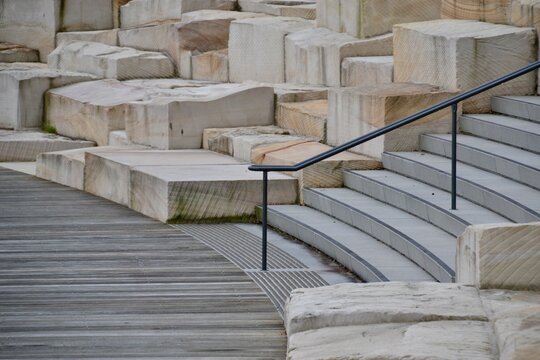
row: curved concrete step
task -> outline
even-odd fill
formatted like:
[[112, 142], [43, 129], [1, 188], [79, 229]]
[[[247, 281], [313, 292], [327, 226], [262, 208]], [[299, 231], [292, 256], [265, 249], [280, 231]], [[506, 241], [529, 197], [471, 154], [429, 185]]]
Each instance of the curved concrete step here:
[[351, 190], [343, 188], [328, 188], [326, 189], [304, 189], [304, 196], [305, 204], [358, 229], [368, 234], [397, 251], [418, 265], [440, 282], [454, 282], [455, 271], [456, 238], [446, 232], [423, 220], [397, 208]]
[[462, 116], [460, 120], [460, 127], [462, 132], [510, 145], [530, 151], [540, 153], [540, 124], [529, 121], [514, 118], [507, 116], [492, 114], [480, 114], [476, 115], [470, 115]]
[[293, 236], [318, 249], [358, 275], [366, 282], [391, 281], [434, 281], [432, 277], [417, 265], [394, 250], [379, 241], [357, 229], [309, 207], [292, 205], [269, 206], [268, 221], [270, 225]]
[[[457, 159], [462, 162], [503, 176], [532, 187], [536, 189], [540, 189], [540, 155], [507, 145], [472, 136], [464, 135], [458, 135], [457, 140]], [[421, 150], [449, 158], [452, 156], [452, 135], [448, 134], [432, 134], [421, 136]]]
[[481, 206], [475, 204], [463, 198], [458, 198], [459, 210], [449, 210], [451, 205], [451, 193], [413, 179], [385, 170], [367, 171], [348, 171], [344, 173], [345, 186], [359, 192], [408, 212], [456, 236], [461, 235], [467, 226], [474, 224], [501, 223], [510, 222], [507, 218], [501, 216]]
[[540, 123], [540, 96], [497, 96], [492, 98], [491, 105], [494, 112], [517, 117]]
[[[532, 222], [540, 220], [540, 191], [495, 174], [459, 162], [457, 168], [457, 191], [458, 195], [489, 209], [516, 222]], [[451, 189], [451, 161], [443, 157], [421, 152], [399, 152], [397, 153], [383, 153], [383, 165], [387, 169], [448, 191]], [[458, 203], [458, 208], [462, 205]]]

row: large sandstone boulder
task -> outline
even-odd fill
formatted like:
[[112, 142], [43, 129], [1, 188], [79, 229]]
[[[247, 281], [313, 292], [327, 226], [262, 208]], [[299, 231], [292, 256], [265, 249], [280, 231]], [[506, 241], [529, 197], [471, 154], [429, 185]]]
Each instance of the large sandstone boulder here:
[[0, 43], [0, 63], [28, 62], [39, 62], [39, 51], [25, 47], [20, 45], [8, 43]]
[[282, 0], [278, 1], [272, 0], [238, 0], [239, 6], [242, 11], [246, 11], [262, 13], [277, 16], [294, 17], [298, 17], [311, 20], [315, 20], [317, 15], [316, 0]]
[[310, 100], [312, 101], [285, 103], [278, 103], [277, 107], [276, 124], [280, 127], [293, 130], [296, 134], [314, 137], [319, 141], [326, 142], [326, 127], [328, 111], [328, 100]]
[[228, 67], [229, 63], [228, 58], [228, 52], [227, 48], [222, 50], [210, 51], [196, 56], [192, 56], [191, 60], [192, 74], [192, 78], [195, 80], [201, 80], [221, 82], [229, 82], [229, 72]]
[[286, 71], [286, 81], [290, 83], [331, 86], [341, 86], [341, 63], [344, 58], [358, 56], [383, 56], [392, 54], [392, 34], [361, 40], [346, 34], [339, 33], [323, 28], [318, 28], [297, 32], [290, 35], [285, 39]]
[[393, 56], [370, 56], [368, 57], [353, 57], [345, 58], [342, 63], [341, 74], [341, 86], [348, 87], [373, 85], [393, 82]]
[[480, 288], [489, 288], [523, 290], [540, 290], [540, 271], [537, 270], [540, 263], [540, 223], [532, 223], [530, 224], [500, 224], [476, 225], [468, 227], [458, 239], [458, 245], [456, 275], [456, 282], [474, 285]]
[[508, 24], [510, 5], [513, 1], [509, 0], [442, 0], [441, 11], [441, 17], [451, 19], [477, 20], [491, 23]]
[[231, 23], [229, 45], [229, 64], [230, 80], [235, 83], [250, 80], [273, 83], [285, 83], [285, 39], [288, 34], [303, 30], [313, 28], [311, 22], [303, 19], [287, 17], [262, 17], [257, 18], [238, 20]]
[[[396, 25], [394, 29], [395, 44], [394, 49], [395, 82], [412, 82], [432, 84], [451, 90], [467, 90], [516, 70], [531, 63], [537, 59], [536, 35], [534, 29], [491, 24], [482, 22], [463, 20], [439, 20], [426, 22]], [[463, 103], [463, 111], [467, 113], [490, 112], [490, 98], [495, 95], [527, 95], [534, 94], [536, 90], [536, 73], [530, 73], [483, 93]]]
[[317, 25], [338, 32], [343, 32], [358, 38], [366, 38], [384, 34], [392, 31], [392, 26], [395, 24], [438, 19], [440, 17], [441, 5], [441, 0], [317, 0]]
[[48, 56], [48, 63], [50, 68], [55, 69], [86, 72], [97, 76], [101, 78], [124, 80], [144, 78], [165, 78], [175, 76], [174, 66], [170, 59], [162, 53], [141, 51], [130, 48], [111, 46], [99, 43], [79, 41], [72, 41], [70, 42], [64, 42]]
[[[327, 127], [327, 143], [336, 146], [385, 126], [445, 100], [457, 93], [431, 85], [407, 83], [391, 83], [360, 87], [331, 89], [329, 93], [329, 109]], [[451, 109], [443, 110], [351, 149], [351, 151], [370, 156], [379, 159], [384, 151], [414, 151], [419, 149], [419, 135], [425, 133], [448, 133], [451, 129]]]

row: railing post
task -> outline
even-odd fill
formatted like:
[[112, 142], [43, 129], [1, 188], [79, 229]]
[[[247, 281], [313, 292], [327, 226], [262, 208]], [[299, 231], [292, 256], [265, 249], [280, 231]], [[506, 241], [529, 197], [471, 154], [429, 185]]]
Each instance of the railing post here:
[[451, 198], [451, 209], [456, 211], [457, 207], [456, 201], [457, 195], [457, 135], [457, 126], [458, 122], [457, 121], [458, 103], [454, 103], [452, 106], [452, 176], [451, 193], [452, 191]]
[[265, 271], [267, 270], [267, 224], [268, 202], [268, 171], [263, 171], [263, 192], [262, 215], [262, 270]]

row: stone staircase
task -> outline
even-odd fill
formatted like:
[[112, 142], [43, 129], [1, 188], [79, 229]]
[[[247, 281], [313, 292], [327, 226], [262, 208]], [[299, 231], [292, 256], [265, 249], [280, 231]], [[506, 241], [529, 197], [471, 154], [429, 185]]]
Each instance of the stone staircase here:
[[493, 114], [468, 114], [461, 117], [461, 132], [458, 136], [457, 211], [450, 210], [451, 194], [451, 134], [422, 134], [419, 152], [384, 152], [382, 158], [384, 170], [348, 170], [344, 172], [344, 188], [312, 188], [303, 190], [304, 206], [287, 205], [271, 206], [269, 210], [269, 224], [304, 241], [332, 257], [367, 281], [427, 280], [432, 279], [442, 282], [452, 282], [455, 276], [456, 239], [468, 225], [513, 222], [520, 223], [540, 221], [540, 156], [538, 147], [540, 134], [540, 97], [526, 96], [492, 98]]

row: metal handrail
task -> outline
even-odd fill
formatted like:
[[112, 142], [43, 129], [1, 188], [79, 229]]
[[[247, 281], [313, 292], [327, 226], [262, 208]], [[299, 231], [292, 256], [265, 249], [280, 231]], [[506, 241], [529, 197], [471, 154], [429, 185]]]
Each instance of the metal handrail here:
[[248, 170], [263, 172], [263, 189], [262, 220], [263, 232], [262, 237], [263, 241], [262, 258], [262, 270], [267, 271], [267, 224], [268, 202], [268, 172], [282, 171], [287, 172], [291, 172], [298, 171], [357, 146], [437, 112], [452, 106], [452, 190], [451, 209], [456, 211], [457, 169], [457, 116], [459, 103], [472, 97], [540, 68], [540, 60], [515, 71], [448, 99], [421, 111], [357, 138], [343, 144], [334, 148], [293, 165], [251, 165]]

